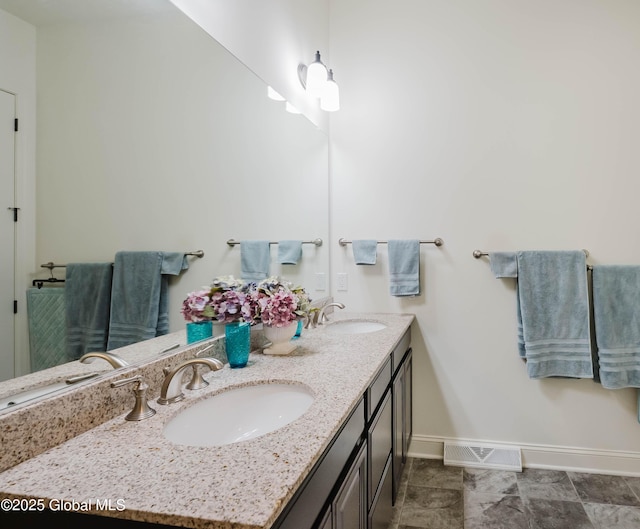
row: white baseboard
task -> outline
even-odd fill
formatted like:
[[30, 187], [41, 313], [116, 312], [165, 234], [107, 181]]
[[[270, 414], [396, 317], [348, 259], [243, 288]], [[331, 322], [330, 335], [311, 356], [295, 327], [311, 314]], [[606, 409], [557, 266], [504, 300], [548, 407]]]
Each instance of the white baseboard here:
[[[499, 442], [499, 444], [521, 448], [523, 467], [616, 475], [640, 477], [640, 452], [630, 452], [610, 450], [598, 450], [575, 447], [568, 447], [548, 445], [539, 445], [508, 443]], [[408, 456], [418, 458], [443, 459], [445, 441], [473, 443], [493, 443], [494, 441], [414, 435], [412, 439]]]

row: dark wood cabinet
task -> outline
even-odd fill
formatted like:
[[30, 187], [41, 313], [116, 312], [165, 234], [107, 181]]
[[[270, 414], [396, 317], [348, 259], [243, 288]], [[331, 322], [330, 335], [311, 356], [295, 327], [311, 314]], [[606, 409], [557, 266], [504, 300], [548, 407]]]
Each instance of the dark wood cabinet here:
[[369, 428], [367, 437], [368, 443], [368, 468], [369, 472], [368, 481], [368, 508], [373, 508], [374, 499], [382, 481], [384, 471], [392, 450], [392, 406], [391, 391], [387, 390], [383, 399], [381, 405], [372, 422]]
[[332, 510], [334, 514], [334, 522], [333, 529], [367, 529], [367, 513], [366, 502], [367, 480], [367, 444], [365, 443], [361, 448], [341, 487], [338, 492], [332, 505]]
[[406, 460], [412, 432], [412, 355], [410, 347], [410, 330], [408, 330], [382, 365], [357, 406], [330, 447], [310, 474], [273, 528], [278, 529], [386, 529], [391, 519], [399, 482]]
[[391, 454], [387, 460], [382, 477], [381, 482], [369, 513], [368, 529], [387, 529], [392, 518], [393, 514], [392, 477], [392, 473], [391, 469], [392, 465]]
[[403, 359], [400, 363], [394, 375], [392, 382], [393, 420], [393, 447], [392, 451], [393, 497], [394, 504], [397, 496], [400, 481], [407, 458], [409, 446], [412, 434], [412, 350], [408, 349]]

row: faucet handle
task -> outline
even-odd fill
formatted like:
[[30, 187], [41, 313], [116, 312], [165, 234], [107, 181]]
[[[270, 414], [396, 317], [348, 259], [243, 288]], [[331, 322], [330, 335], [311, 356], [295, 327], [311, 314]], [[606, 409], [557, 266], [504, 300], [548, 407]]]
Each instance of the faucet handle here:
[[143, 382], [142, 378], [139, 374], [135, 376], [119, 380], [111, 383], [111, 387], [114, 388], [120, 387], [134, 382], [136, 385], [134, 389], [135, 399], [135, 404], [133, 409], [124, 419], [128, 421], [139, 421], [151, 417], [157, 412], [148, 405], [147, 392], [149, 386]]

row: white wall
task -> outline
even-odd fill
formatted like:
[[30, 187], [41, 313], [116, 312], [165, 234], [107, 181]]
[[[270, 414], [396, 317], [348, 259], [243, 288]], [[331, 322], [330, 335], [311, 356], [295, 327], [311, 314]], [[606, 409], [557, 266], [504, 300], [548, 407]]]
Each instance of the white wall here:
[[[219, 42], [300, 110], [314, 123], [325, 131], [328, 126], [328, 115], [319, 109], [318, 100], [311, 100], [306, 96], [298, 78], [297, 69], [299, 64], [308, 64], [313, 61], [316, 50], [321, 51], [324, 64], [332, 65], [329, 51], [328, 0], [273, 0], [266, 2], [259, 0], [236, 0], [232, 2], [221, 0], [170, 0], [200, 25]], [[336, 70], [336, 81], [340, 80], [340, 73]]]
[[[26, 332], [26, 290], [28, 283], [28, 275], [21, 272], [27, 269], [32, 271], [35, 258], [35, 157], [36, 139], [35, 128], [36, 52], [36, 32], [33, 26], [0, 9], [0, 89], [16, 94], [17, 115], [20, 122], [20, 130], [16, 137], [16, 206], [20, 207], [19, 222], [16, 227], [17, 244], [16, 253], [16, 295], [19, 305], [19, 311], [15, 319], [16, 347], [16, 374], [27, 373], [28, 367]], [[4, 215], [13, 200], [9, 197], [2, 197], [3, 201], [0, 205]], [[12, 271], [2, 270], [3, 274], [12, 274]], [[6, 248], [1, 251], [12, 251]]]
[[278, 265], [273, 246], [271, 272], [308, 287], [313, 299], [327, 294], [313, 291], [315, 272], [328, 273], [327, 180], [327, 136], [302, 117], [285, 112], [282, 104], [267, 99], [265, 85], [187, 17], [177, 14], [80, 26], [55, 26], [38, 29], [38, 212], [37, 257], [40, 263], [96, 262], [111, 261], [118, 250], [205, 251], [204, 259], [192, 259], [190, 269], [170, 284], [170, 311], [171, 331], [185, 327], [179, 310], [186, 293], [209, 284], [215, 276], [232, 274], [240, 278], [240, 247], [229, 248], [227, 239], [325, 239], [325, 246], [305, 245], [300, 265]]
[[[417, 320], [414, 331], [414, 454], [438, 456], [443, 438], [513, 443], [525, 446], [525, 464], [640, 473], [640, 438], [635, 389], [610, 391], [589, 380], [529, 380], [517, 353], [514, 283], [492, 278], [487, 259], [474, 260], [472, 250], [589, 249], [591, 263], [640, 264], [640, 245], [637, 233], [637, 197], [640, 192], [638, 142], [640, 75], [640, 3], [626, 0], [536, 0], [402, 0], [392, 3], [380, 0], [337, 0], [331, 2], [331, 54], [334, 68], [341, 73], [341, 111], [331, 116], [331, 208], [332, 274], [348, 272], [350, 290], [333, 294], [351, 310], [415, 312]], [[355, 267], [350, 248], [337, 247], [337, 238], [444, 238], [444, 247], [422, 246], [422, 295], [413, 299], [392, 298], [388, 292], [386, 247], [380, 246], [376, 267]]]

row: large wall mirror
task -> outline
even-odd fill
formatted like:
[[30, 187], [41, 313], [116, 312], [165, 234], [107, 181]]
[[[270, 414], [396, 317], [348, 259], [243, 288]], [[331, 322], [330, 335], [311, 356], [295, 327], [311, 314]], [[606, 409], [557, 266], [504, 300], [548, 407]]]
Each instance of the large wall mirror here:
[[[305, 245], [298, 265], [278, 265], [276, 245], [272, 245], [272, 273], [306, 287], [313, 299], [328, 294], [314, 289], [318, 272], [329, 275], [328, 206], [328, 138], [303, 116], [286, 113], [284, 105], [267, 98], [267, 85], [167, 0], [51, 0], [0, 0], [0, 9], [36, 26], [36, 188], [36, 263], [29, 279], [48, 277], [49, 272], [39, 267], [43, 263], [112, 262], [117, 251], [204, 251], [204, 258], [190, 258], [190, 268], [172, 280], [169, 287], [171, 332], [185, 328], [179, 306], [187, 293], [209, 284], [216, 275], [240, 275], [240, 246], [228, 246], [227, 239], [324, 240], [323, 246]], [[64, 279], [64, 267], [52, 272]]]

